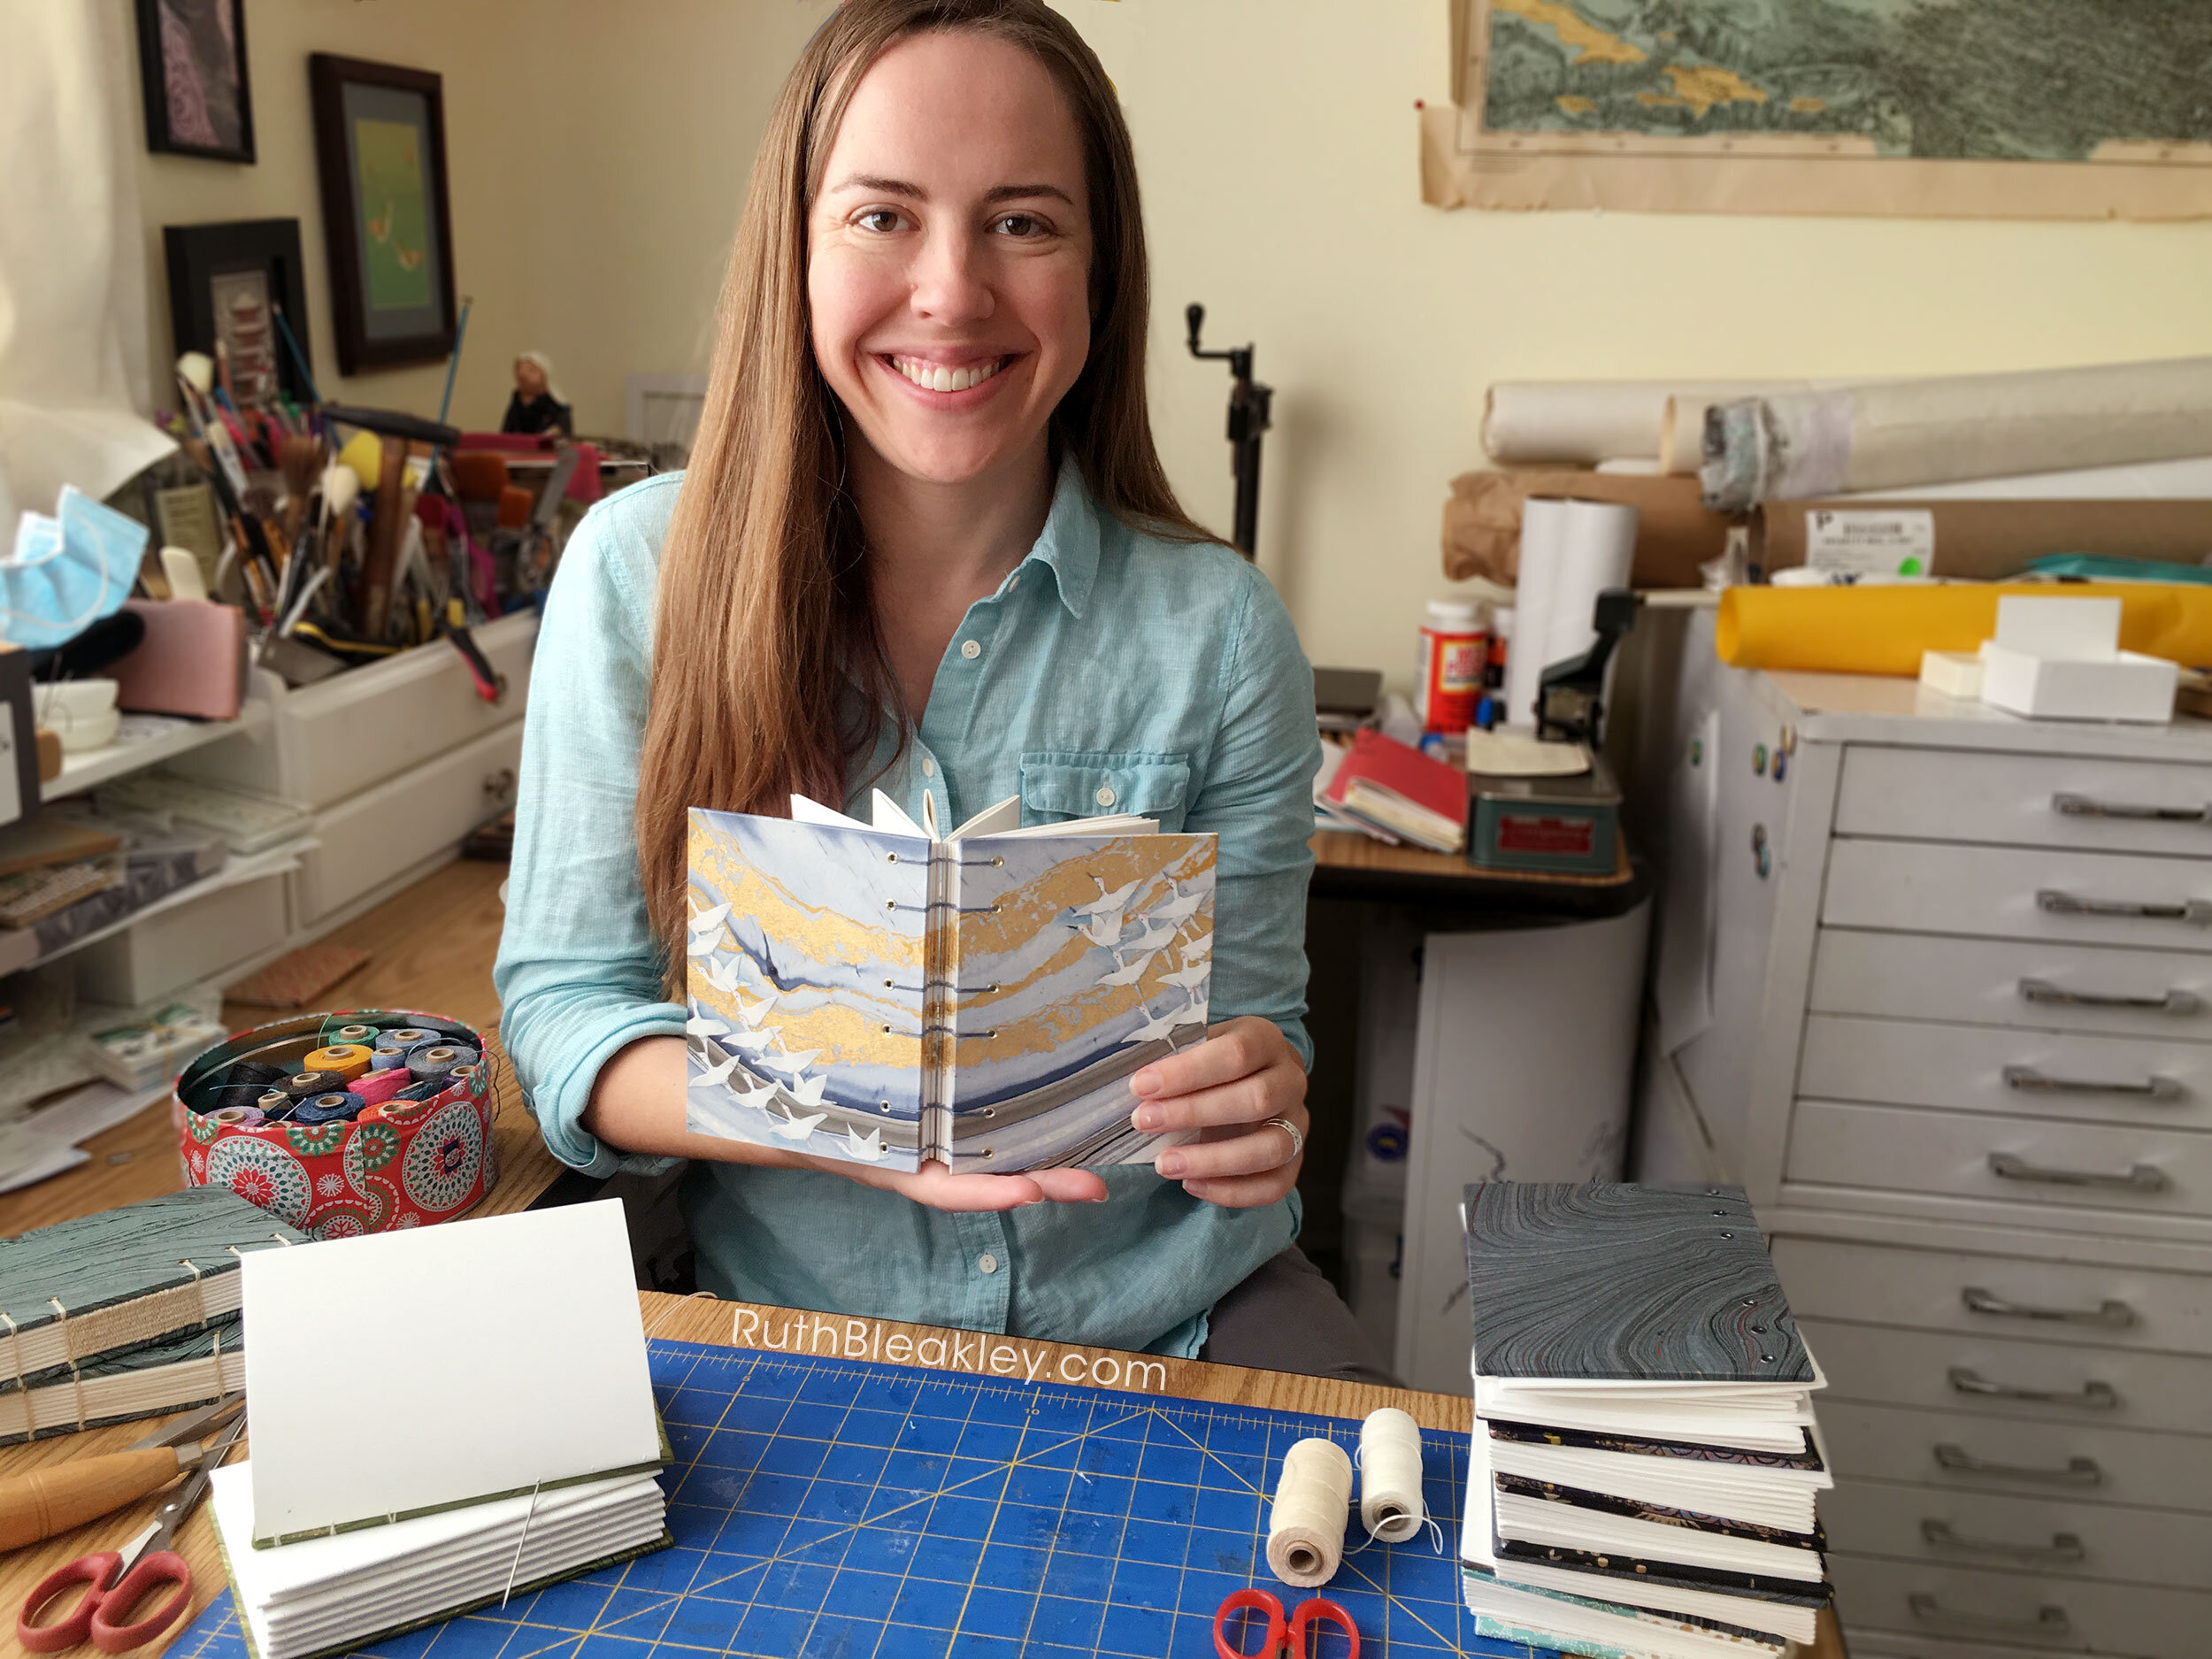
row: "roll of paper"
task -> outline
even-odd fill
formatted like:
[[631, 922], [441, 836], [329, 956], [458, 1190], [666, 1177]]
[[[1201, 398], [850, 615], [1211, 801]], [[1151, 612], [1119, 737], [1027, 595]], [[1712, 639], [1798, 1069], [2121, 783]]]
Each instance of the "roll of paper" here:
[[[1666, 411], [1671, 398], [1704, 403], [1758, 396], [1799, 386], [1801, 382], [1759, 380], [1715, 380], [1502, 381], [1488, 388], [1482, 433], [1485, 451], [1500, 465], [1594, 465], [1612, 460], [1660, 461]], [[1697, 452], [1697, 441], [1692, 437], [1693, 457]]]
[[1569, 502], [1555, 497], [1530, 497], [1524, 506], [1515, 606], [1516, 617], [1513, 641], [1507, 659], [1507, 724], [1533, 725], [1540, 669], [1546, 664], [1551, 617], [1550, 598], [1556, 580], [1569, 519]]
[[1593, 620], [1597, 595], [1605, 589], [1630, 586], [1639, 511], [1632, 506], [1603, 501], [1530, 499], [1525, 509], [1515, 635], [1508, 663], [1508, 724], [1534, 725], [1542, 670], [1586, 652], [1597, 638]]
[[1701, 476], [1708, 504], [1723, 511], [1743, 511], [1762, 502], [2177, 459], [2212, 454], [2212, 357], [2012, 373], [1867, 383], [1761, 396], [1715, 405], [1709, 419]]

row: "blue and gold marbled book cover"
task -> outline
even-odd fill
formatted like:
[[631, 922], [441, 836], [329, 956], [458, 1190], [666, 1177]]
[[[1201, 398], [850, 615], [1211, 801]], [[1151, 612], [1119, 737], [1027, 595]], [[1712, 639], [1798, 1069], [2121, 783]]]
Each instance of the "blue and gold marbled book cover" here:
[[997, 834], [934, 842], [890, 831], [703, 810], [691, 813], [687, 1125], [692, 1131], [909, 1171], [934, 1158], [966, 1173], [1149, 1162], [1166, 1141], [1133, 1131], [1129, 1078], [1146, 1063], [1202, 1038], [1207, 1025], [1217, 837], [1148, 833]]

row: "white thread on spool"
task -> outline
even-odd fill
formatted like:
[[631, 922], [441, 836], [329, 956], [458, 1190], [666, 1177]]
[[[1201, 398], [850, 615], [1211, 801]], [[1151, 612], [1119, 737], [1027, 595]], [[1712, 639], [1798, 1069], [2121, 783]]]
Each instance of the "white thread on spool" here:
[[1352, 1463], [1341, 1448], [1325, 1439], [1312, 1438], [1297, 1441], [1286, 1452], [1271, 1511], [1265, 1553], [1270, 1569], [1283, 1583], [1309, 1589], [1327, 1583], [1340, 1563], [1353, 1486]]
[[1418, 1426], [1408, 1413], [1393, 1407], [1373, 1411], [1363, 1422], [1360, 1442], [1360, 1515], [1369, 1534], [1386, 1543], [1400, 1543], [1417, 1535], [1426, 1517], [1422, 1483], [1422, 1455]]

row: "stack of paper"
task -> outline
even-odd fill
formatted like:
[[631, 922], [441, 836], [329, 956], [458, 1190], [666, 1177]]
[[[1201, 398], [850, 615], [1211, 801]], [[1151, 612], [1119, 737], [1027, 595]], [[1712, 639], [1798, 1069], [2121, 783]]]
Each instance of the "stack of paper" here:
[[[240, 1609], [260, 1659], [299, 1659], [348, 1648], [669, 1544], [656, 1472], [670, 1456], [654, 1402], [621, 1204], [607, 1202], [325, 1243], [248, 1262], [243, 1294], [257, 1340], [246, 1365], [251, 1459], [218, 1472], [211, 1506]], [[404, 1432], [387, 1434], [333, 1431], [333, 1400], [390, 1402]]]
[[1811, 1642], [1817, 1612], [1830, 1599], [1814, 1497], [1833, 1483], [1819, 1451], [1809, 1395], [1824, 1382], [1796, 1332], [1747, 1201], [1740, 1188], [1494, 1184], [1468, 1187], [1464, 1213], [1474, 1324], [1475, 1421], [1462, 1557], [1463, 1594], [1483, 1635], [1604, 1658], [1700, 1659], [1778, 1654], [1786, 1641]]
[[304, 1236], [225, 1187], [200, 1187], [0, 1240], [0, 1444], [208, 1403], [243, 1384], [243, 1338], [240, 1315], [240, 1263], [245, 1253], [303, 1243]]

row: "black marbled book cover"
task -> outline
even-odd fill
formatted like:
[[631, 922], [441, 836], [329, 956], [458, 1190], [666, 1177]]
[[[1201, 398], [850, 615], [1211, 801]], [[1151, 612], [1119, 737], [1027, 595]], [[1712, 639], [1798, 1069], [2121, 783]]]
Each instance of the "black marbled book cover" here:
[[1505, 1419], [1483, 1418], [1492, 1439], [1533, 1446], [1563, 1446], [1629, 1455], [1758, 1468], [1820, 1471], [1825, 1467], [1808, 1436], [1803, 1452], [1790, 1454], [1606, 1434], [1523, 1424]]
[[1750, 1541], [1816, 1550], [1824, 1548], [1824, 1535], [1817, 1526], [1810, 1532], [1798, 1532], [1781, 1527], [1735, 1520], [1508, 1473], [1493, 1475], [1498, 1492], [1603, 1514]]
[[1789, 1605], [1816, 1608], [1827, 1606], [1832, 1593], [1829, 1584], [1766, 1574], [1751, 1574], [1653, 1560], [1615, 1552], [1600, 1553], [1519, 1542], [1497, 1536], [1494, 1531], [1494, 1545], [1501, 1576], [1510, 1581], [1512, 1564], [1517, 1563], [1588, 1574], [1623, 1582], [1624, 1594], [1632, 1583], [1655, 1584], [1678, 1589], [1710, 1592]]
[[1811, 1384], [1815, 1377], [1745, 1194], [1738, 1187], [1492, 1182], [1466, 1188], [1467, 1248], [1476, 1369], [1493, 1379], [1657, 1380]]

